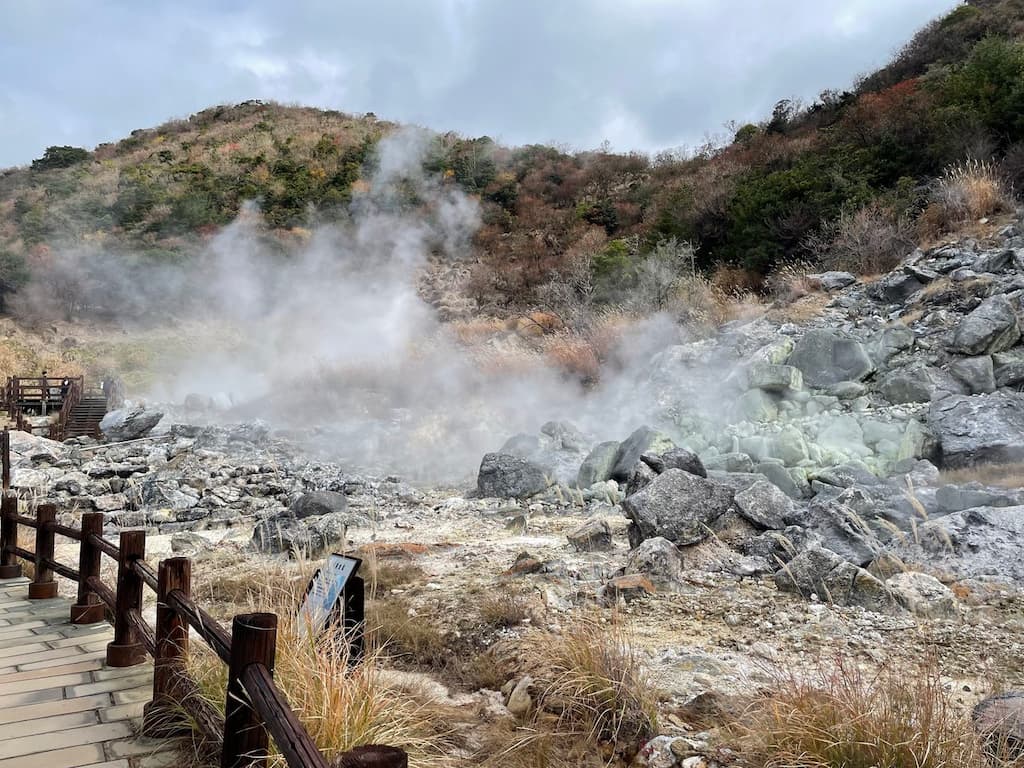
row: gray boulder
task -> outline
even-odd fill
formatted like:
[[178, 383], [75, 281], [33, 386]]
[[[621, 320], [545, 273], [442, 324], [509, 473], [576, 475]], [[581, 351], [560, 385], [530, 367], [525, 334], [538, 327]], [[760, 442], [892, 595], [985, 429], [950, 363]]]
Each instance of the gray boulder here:
[[163, 412], [139, 404], [130, 408], [124, 408], [112, 411], [106, 414], [100, 422], [100, 429], [107, 441], [118, 442], [142, 438], [149, 434], [163, 418]]
[[301, 495], [289, 508], [289, 514], [298, 519], [335, 513], [345, 513], [348, 505], [347, 498], [344, 494], [331, 491], [317, 491]]
[[977, 355], [1001, 352], [1013, 347], [1020, 339], [1021, 335], [1018, 318], [1013, 306], [1005, 296], [1000, 294], [987, 299], [963, 319], [955, 331], [950, 347], [953, 352], [966, 355]]
[[1024, 460], [1024, 394], [1003, 390], [991, 394], [971, 396], [953, 396], [931, 403], [927, 417], [928, 425], [941, 444], [941, 465], [954, 468], [971, 466], [981, 463], [1010, 463]]
[[962, 383], [945, 371], [931, 366], [912, 366], [893, 371], [884, 377], [878, 384], [878, 391], [886, 400], [893, 404], [910, 403], [924, 403], [939, 399], [950, 394], [963, 394], [965, 389]]
[[987, 355], [957, 359], [949, 364], [949, 372], [964, 385], [970, 394], [985, 394], [995, 391], [996, 385], [992, 357]]
[[801, 391], [803, 387], [803, 375], [799, 369], [790, 365], [779, 365], [762, 362], [754, 362], [747, 370], [747, 381], [749, 387], [780, 394], [786, 394]]
[[681, 581], [683, 566], [683, 561], [678, 549], [673, 543], [662, 537], [653, 537], [645, 540], [630, 552], [625, 569], [625, 574], [637, 574], [647, 577], [657, 588], [671, 591], [678, 587]]
[[743, 517], [763, 529], [784, 529], [793, 516], [795, 505], [791, 498], [772, 483], [766, 480], [759, 480], [745, 490], [735, 494], [736, 508]]
[[616, 453], [610, 478], [620, 482], [628, 481], [636, 464], [640, 461], [640, 457], [646, 453], [659, 454], [670, 450], [675, 447], [673, 441], [665, 434], [644, 425], [632, 433], [619, 447]]
[[607, 481], [611, 478], [616, 456], [620, 445], [618, 441], [601, 442], [591, 450], [584, 460], [578, 472], [576, 485], [580, 488], [590, 488], [594, 483]]
[[733, 507], [734, 494], [731, 488], [678, 469], [670, 469], [656, 477], [643, 489], [627, 498], [623, 503], [624, 510], [634, 525], [640, 540], [661, 536], [678, 545], [692, 544], [704, 540], [709, 534], [711, 524]]
[[1013, 387], [1024, 384], [1024, 350], [1013, 350], [1003, 353], [997, 353], [992, 356], [995, 380], [998, 387]]
[[986, 252], [978, 257], [974, 262], [971, 268], [978, 273], [998, 273], [1004, 271], [1013, 263], [1014, 253], [1013, 249], [1005, 249]]
[[914, 275], [903, 272], [893, 272], [883, 277], [874, 283], [868, 286], [867, 291], [868, 295], [875, 300], [889, 304], [901, 303], [922, 288], [923, 284]]
[[821, 600], [844, 606], [859, 606], [878, 612], [891, 613], [896, 606], [895, 599], [884, 583], [865, 570], [846, 561], [836, 553], [818, 546], [812, 546], [799, 554], [775, 574], [775, 583], [780, 590], [800, 594], [807, 598], [814, 593]]
[[276, 554], [287, 553], [291, 558], [316, 557], [325, 552], [325, 546], [320, 538], [313, 535], [304, 521], [297, 520], [289, 515], [279, 515], [261, 519], [253, 529], [252, 544], [257, 551], [267, 554]]
[[855, 487], [845, 490], [832, 499], [815, 498], [809, 505], [801, 523], [813, 529], [822, 539], [825, 547], [858, 566], [868, 563], [883, 549], [883, 541], [879, 538], [877, 526], [873, 527], [874, 517], [873, 511], [874, 503], [870, 497], [866, 497], [863, 491]]
[[902, 572], [885, 579], [885, 585], [892, 593], [897, 603], [910, 613], [920, 618], [927, 619], [953, 618], [959, 615], [959, 607], [954, 593], [934, 577], [920, 572]]
[[807, 278], [820, 286], [822, 290], [829, 292], [842, 289], [856, 283], [857, 279], [854, 275], [848, 272], [840, 271], [826, 271], [828, 272], [807, 275]]
[[552, 480], [544, 468], [528, 460], [507, 454], [489, 453], [484, 456], [478, 474], [477, 485], [478, 493], [484, 497], [513, 498], [527, 498], [545, 490], [552, 484]]
[[843, 381], [858, 381], [866, 377], [875, 370], [874, 364], [862, 345], [856, 340], [842, 336], [832, 330], [816, 329], [807, 332], [797, 341], [793, 351], [788, 360], [788, 364], [797, 368], [803, 373], [804, 382], [813, 387], [821, 388]]
[[641, 456], [641, 461], [649, 466], [656, 474], [660, 474], [669, 469], [679, 469], [701, 477], [707, 477], [707, 472], [699, 456], [685, 448], [675, 448], [662, 454], [654, 454], [646, 453]]
[[1024, 586], [1024, 560], [1021, 556], [1021, 543], [1024, 539], [1024, 506], [1007, 507], [981, 507], [933, 518], [919, 526], [917, 538], [892, 544], [891, 550], [906, 562], [922, 562], [949, 572], [960, 578], [994, 578]]
[[570, 545], [578, 552], [597, 551], [606, 551], [612, 549], [612, 535], [611, 528], [607, 520], [599, 518], [590, 518], [567, 536]]
[[914, 333], [911, 329], [901, 325], [896, 325], [882, 330], [871, 338], [868, 347], [869, 353], [878, 367], [884, 366], [893, 357], [900, 352], [911, 349], [916, 338]]

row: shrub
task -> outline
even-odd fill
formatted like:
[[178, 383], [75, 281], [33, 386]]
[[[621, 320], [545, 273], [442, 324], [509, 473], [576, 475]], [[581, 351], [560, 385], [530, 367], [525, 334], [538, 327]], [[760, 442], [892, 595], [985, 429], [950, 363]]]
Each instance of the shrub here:
[[941, 85], [941, 95], [946, 105], [978, 121], [996, 137], [1002, 146], [1024, 139], [1024, 44], [993, 37], [980, 41], [972, 50], [966, 62], [952, 72]]
[[873, 202], [852, 213], [845, 213], [824, 225], [820, 231], [808, 237], [804, 243], [804, 249], [826, 269], [848, 271], [858, 274], [879, 274], [893, 269], [916, 245], [913, 224], [905, 217], [897, 216]]
[[90, 154], [86, 149], [66, 146], [49, 146], [41, 158], [32, 161], [31, 168], [35, 171], [41, 171], [71, 167], [89, 159]]

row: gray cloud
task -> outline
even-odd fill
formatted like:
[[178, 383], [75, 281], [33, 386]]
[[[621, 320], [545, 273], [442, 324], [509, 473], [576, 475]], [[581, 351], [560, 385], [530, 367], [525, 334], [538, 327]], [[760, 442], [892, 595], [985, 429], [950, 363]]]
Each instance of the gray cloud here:
[[0, 167], [25, 164], [52, 144], [94, 145], [215, 104], [257, 98], [361, 112], [470, 135], [487, 134], [513, 144], [551, 141], [586, 149], [608, 139], [616, 149], [652, 150], [698, 143], [728, 121], [763, 118], [780, 97], [812, 98], [823, 89], [848, 86], [857, 74], [876, 68], [924, 22], [956, 5], [955, 0], [563, 0], [420, 0], [253, 2], [158, 2], [46, 0], [29, 3], [0, 0]]

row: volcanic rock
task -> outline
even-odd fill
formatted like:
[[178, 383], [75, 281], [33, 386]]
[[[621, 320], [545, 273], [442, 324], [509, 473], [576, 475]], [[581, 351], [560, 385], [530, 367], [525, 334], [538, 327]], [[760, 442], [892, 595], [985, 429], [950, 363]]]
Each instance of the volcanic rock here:
[[991, 394], [971, 396], [952, 396], [932, 403], [927, 415], [928, 424], [941, 444], [942, 464], [947, 467], [965, 467], [987, 462], [998, 463], [1010, 463], [1024, 460], [1024, 394], [1001, 390]]
[[734, 496], [732, 489], [714, 482], [678, 469], [670, 469], [656, 477], [642, 490], [628, 497], [623, 503], [624, 510], [636, 528], [641, 540], [661, 536], [678, 545], [692, 544], [704, 540], [710, 533], [710, 524], [732, 507]]

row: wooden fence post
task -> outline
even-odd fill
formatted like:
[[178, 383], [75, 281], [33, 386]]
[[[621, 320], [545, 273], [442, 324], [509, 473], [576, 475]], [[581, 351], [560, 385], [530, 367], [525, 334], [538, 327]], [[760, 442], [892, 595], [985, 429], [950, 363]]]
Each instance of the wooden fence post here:
[[88, 578], [93, 576], [100, 577], [100, 572], [102, 552], [91, 543], [90, 538], [92, 534], [103, 537], [104, 513], [83, 513], [81, 523], [81, 536], [79, 560], [79, 569], [80, 579], [78, 583], [77, 601], [70, 609], [70, 623], [80, 625], [97, 623], [104, 620], [106, 607], [95, 593], [88, 587]]
[[56, 521], [56, 506], [51, 504], [42, 504], [37, 507], [36, 514], [35, 576], [28, 588], [28, 599], [48, 599], [56, 597], [58, 586], [52, 569], [46, 565], [46, 561], [53, 561], [55, 536], [52, 526]]
[[106, 658], [107, 665], [113, 667], [127, 667], [142, 663], [146, 658], [146, 651], [128, 617], [130, 611], [142, 611], [143, 583], [141, 577], [130, 567], [133, 560], [144, 558], [145, 544], [145, 530], [124, 530], [120, 532], [119, 547], [120, 554], [118, 568], [114, 630], [114, 640], [107, 645]]
[[263, 664], [272, 675], [276, 650], [277, 615], [269, 613], [253, 613], [234, 617], [232, 628], [232, 639], [226, 700], [222, 761], [221, 768], [259, 768], [266, 765], [268, 752], [269, 735], [258, 714], [251, 709], [240, 679], [246, 668], [252, 664]]
[[5, 493], [10, 490], [11, 476], [10, 437], [9, 429], [5, 427], [0, 438], [0, 466], [0, 472], [2, 472], [2, 491]]
[[18, 501], [15, 495], [4, 492], [0, 501], [0, 578], [6, 579], [22, 577], [22, 567], [16, 555], [7, 549], [18, 545], [18, 525], [13, 518], [18, 514]]
[[168, 595], [177, 589], [187, 598], [191, 596], [191, 562], [188, 558], [178, 557], [163, 560], [159, 563], [153, 689], [152, 701], [144, 706], [143, 734], [147, 736], [165, 738], [191, 732], [191, 726], [174, 716], [181, 710], [177, 705], [181, 700], [182, 682], [188, 655], [189, 626], [186, 619], [175, 611], [168, 603]]

